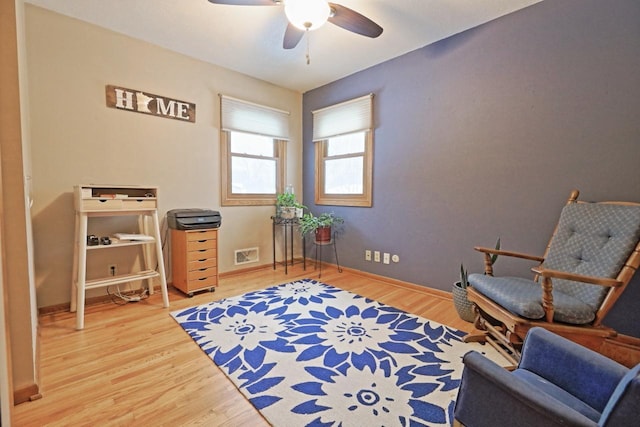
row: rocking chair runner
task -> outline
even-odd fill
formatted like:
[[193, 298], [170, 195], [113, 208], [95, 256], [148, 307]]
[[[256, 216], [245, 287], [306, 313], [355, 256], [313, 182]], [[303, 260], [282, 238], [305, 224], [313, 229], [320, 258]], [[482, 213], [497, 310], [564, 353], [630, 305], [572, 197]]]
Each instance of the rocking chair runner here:
[[[469, 334], [465, 341], [487, 341], [516, 363], [519, 358], [523, 340], [529, 329], [540, 326], [598, 352], [606, 339], [616, 336], [616, 331], [603, 325], [602, 321], [621, 295], [640, 265], [640, 203], [618, 202], [587, 203], [576, 200], [580, 192], [573, 190], [563, 211], [543, 257], [489, 248], [475, 247], [485, 256], [485, 274], [469, 274], [468, 299], [474, 303], [476, 312], [475, 327], [485, 332], [478, 335]], [[491, 259], [492, 254], [541, 262], [539, 266], [532, 268], [535, 275], [532, 280], [515, 277], [494, 277]]]

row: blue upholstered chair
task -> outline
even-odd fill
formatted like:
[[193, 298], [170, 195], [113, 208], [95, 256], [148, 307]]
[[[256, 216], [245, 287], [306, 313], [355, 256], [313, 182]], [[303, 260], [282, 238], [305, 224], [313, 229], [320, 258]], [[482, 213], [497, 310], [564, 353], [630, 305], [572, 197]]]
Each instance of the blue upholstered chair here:
[[[577, 190], [571, 193], [544, 255], [540, 257], [515, 252], [477, 247], [485, 255], [485, 273], [469, 275], [468, 299], [475, 304], [476, 314], [475, 327], [486, 332], [481, 335], [469, 335], [466, 341], [485, 340], [506, 349], [517, 363], [524, 337], [531, 327], [540, 326], [598, 351], [605, 340], [616, 336], [616, 331], [602, 325], [602, 321], [618, 299], [640, 265], [640, 203], [620, 202], [608, 202], [590, 203], [577, 200], [579, 194]], [[491, 259], [492, 254], [528, 259], [540, 264], [532, 269], [535, 274], [532, 278], [494, 277]]]
[[463, 425], [467, 427], [529, 426], [637, 426], [640, 422], [640, 364], [630, 369], [595, 352], [541, 328], [532, 328], [526, 337], [518, 367], [513, 371], [506, 370], [475, 351], [471, 351], [464, 356], [464, 369], [454, 411], [455, 425]]

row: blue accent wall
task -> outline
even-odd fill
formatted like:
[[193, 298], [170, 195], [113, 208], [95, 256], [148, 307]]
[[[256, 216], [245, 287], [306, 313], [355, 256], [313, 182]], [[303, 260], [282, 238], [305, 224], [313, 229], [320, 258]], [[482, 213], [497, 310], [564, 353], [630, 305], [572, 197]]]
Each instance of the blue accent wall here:
[[[304, 203], [314, 212], [332, 211], [345, 218], [344, 232], [338, 240], [339, 259], [343, 266], [448, 291], [457, 277], [461, 261], [472, 272], [482, 271], [482, 257], [472, 249], [474, 245], [492, 246], [500, 235], [503, 249], [542, 254], [571, 188], [578, 188], [583, 200], [640, 200], [640, 3], [636, 0], [553, 0], [543, 2], [303, 94], [304, 160]], [[375, 133], [374, 137], [373, 208], [314, 206], [314, 158], [311, 111], [369, 93], [374, 93]], [[528, 274], [531, 263], [498, 259], [496, 273]], [[364, 260], [365, 248], [399, 255], [400, 263], [387, 265]], [[621, 331], [640, 337], [640, 321], [613, 313]], [[637, 277], [624, 297], [635, 312], [640, 313], [640, 282]]]

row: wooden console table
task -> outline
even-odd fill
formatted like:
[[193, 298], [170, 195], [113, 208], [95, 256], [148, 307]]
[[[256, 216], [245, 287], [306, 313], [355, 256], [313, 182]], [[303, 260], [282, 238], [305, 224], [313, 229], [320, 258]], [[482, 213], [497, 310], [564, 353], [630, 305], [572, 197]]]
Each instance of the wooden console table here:
[[[121, 284], [138, 280], [148, 280], [148, 292], [153, 295], [154, 289], [152, 279], [159, 277], [164, 307], [168, 307], [169, 303], [157, 210], [157, 187], [80, 185], [74, 187], [75, 219], [74, 258], [70, 311], [76, 313], [76, 330], [84, 329], [85, 294], [87, 290]], [[148, 251], [144, 251], [144, 270], [90, 280], [86, 279], [87, 254], [94, 251], [113, 250], [128, 246], [138, 246], [144, 249], [154, 247], [157, 260], [157, 268], [149, 268]], [[116, 242], [91, 246], [87, 245], [88, 227], [89, 219], [94, 217], [121, 216], [139, 216], [141, 231], [148, 239]], [[147, 229], [145, 217], [151, 218], [152, 224], [151, 229]]]

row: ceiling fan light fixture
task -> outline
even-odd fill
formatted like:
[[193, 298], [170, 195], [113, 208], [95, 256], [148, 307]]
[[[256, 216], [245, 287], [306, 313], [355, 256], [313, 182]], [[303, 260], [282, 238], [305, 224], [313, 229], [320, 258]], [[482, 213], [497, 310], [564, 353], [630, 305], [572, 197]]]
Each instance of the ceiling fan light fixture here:
[[331, 13], [331, 8], [326, 0], [285, 0], [284, 5], [285, 13], [290, 23], [301, 30], [314, 30], [319, 28], [326, 22]]

